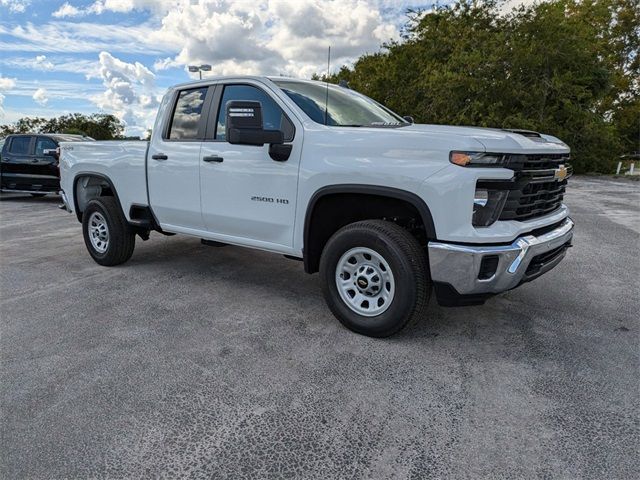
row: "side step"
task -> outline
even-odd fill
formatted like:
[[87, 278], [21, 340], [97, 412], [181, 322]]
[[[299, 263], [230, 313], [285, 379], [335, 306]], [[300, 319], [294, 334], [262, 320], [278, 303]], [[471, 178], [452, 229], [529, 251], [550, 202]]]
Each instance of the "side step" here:
[[201, 239], [201, 242], [203, 245], [215, 247], [224, 247], [228, 245], [228, 244], [211, 240]]

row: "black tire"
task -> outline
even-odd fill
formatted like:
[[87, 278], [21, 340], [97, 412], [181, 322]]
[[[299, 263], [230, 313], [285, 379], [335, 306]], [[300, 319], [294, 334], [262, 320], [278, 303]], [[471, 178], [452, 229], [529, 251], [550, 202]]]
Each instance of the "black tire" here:
[[[135, 245], [135, 234], [124, 216], [118, 203], [114, 197], [101, 197], [92, 200], [88, 203], [83, 213], [82, 227], [85, 244], [89, 253], [98, 264], [105, 266], [113, 266], [121, 264], [127, 261], [132, 255]], [[108, 232], [108, 240], [106, 250], [102, 252], [96, 249], [92, 243], [90, 236], [89, 225], [93, 212], [100, 214], [106, 221]]]
[[[335, 233], [328, 241], [323, 251], [320, 263], [320, 273], [324, 297], [331, 311], [343, 325], [355, 332], [372, 337], [386, 337], [394, 334], [421, 318], [428, 304], [431, 288], [426, 253], [416, 239], [408, 231], [393, 223], [381, 220], [366, 220], [347, 225]], [[366, 248], [374, 251], [386, 261], [392, 272], [395, 285], [395, 293], [386, 310], [375, 316], [367, 316], [357, 313], [341, 298], [336, 281], [336, 269], [342, 256], [353, 248]]]

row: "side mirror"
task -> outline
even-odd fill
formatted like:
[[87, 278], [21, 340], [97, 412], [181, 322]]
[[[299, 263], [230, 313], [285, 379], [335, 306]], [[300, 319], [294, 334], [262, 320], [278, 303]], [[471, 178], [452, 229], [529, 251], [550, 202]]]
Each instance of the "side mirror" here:
[[403, 119], [408, 122], [412, 124], [415, 123], [413, 118], [414, 117], [406, 115], [408, 116], [403, 116]]
[[229, 101], [226, 105], [226, 139], [231, 144], [238, 144], [260, 146], [267, 144], [280, 144], [284, 143], [284, 135], [282, 131], [278, 130], [263, 130], [262, 110], [261, 103], [256, 101]]
[[43, 155], [47, 156], [51, 156], [57, 159], [58, 159], [59, 156], [58, 149], [44, 149], [43, 151]]

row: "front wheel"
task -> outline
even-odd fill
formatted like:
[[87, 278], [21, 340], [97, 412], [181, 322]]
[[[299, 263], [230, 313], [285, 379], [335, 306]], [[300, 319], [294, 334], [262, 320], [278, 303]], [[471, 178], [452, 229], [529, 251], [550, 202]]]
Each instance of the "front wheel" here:
[[331, 311], [344, 326], [358, 333], [374, 337], [390, 336], [421, 317], [427, 305], [430, 293], [430, 283], [426, 255], [419, 243], [408, 231], [393, 223], [380, 220], [370, 220], [353, 223], [342, 228], [331, 237], [324, 248], [320, 264], [320, 271], [324, 296]]
[[135, 235], [128, 223], [114, 197], [100, 197], [89, 202], [83, 213], [83, 234], [86, 247], [93, 259], [99, 264], [105, 266], [114, 266], [126, 262], [132, 255], [135, 245]]

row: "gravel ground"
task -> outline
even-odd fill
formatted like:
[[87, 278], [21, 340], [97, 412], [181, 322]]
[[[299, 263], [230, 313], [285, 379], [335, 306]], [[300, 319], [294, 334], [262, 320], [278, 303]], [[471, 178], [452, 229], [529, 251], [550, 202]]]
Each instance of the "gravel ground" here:
[[445, 310], [432, 303], [423, 323], [390, 339], [376, 340], [350, 333], [333, 318], [322, 300], [317, 276], [304, 275], [301, 264], [276, 255], [233, 247], [203, 247], [197, 239], [152, 235], [150, 242], [139, 242], [131, 262], [117, 268], [102, 268], [89, 259], [76, 218], [56, 209], [57, 200], [3, 194], [0, 203], [0, 408], [0, 478], [266, 478], [555, 478], [634, 479], [640, 477], [639, 294], [640, 182], [586, 177], [573, 179], [566, 199], [577, 225], [573, 248], [559, 267], [533, 282], [488, 301], [485, 306]]

